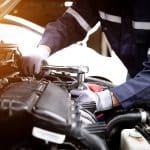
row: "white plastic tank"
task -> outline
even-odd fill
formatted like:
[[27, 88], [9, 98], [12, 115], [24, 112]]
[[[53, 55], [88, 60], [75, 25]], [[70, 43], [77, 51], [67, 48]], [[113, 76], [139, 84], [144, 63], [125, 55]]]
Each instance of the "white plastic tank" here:
[[144, 138], [142, 134], [135, 129], [134, 128], [132, 129], [126, 129], [122, 130], [121, 135], [121, 150], [150, 150], [150, 145], [146, 139]]

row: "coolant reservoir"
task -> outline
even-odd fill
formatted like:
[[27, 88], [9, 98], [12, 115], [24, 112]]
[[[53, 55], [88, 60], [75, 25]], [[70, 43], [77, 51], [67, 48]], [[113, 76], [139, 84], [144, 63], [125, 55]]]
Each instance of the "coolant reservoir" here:
[[121, 150], [150, 150], [150, 145], [140, 132], [139, 132], [135, 129], [124, 129], [123, 131], [122, 129], [121, 136]]

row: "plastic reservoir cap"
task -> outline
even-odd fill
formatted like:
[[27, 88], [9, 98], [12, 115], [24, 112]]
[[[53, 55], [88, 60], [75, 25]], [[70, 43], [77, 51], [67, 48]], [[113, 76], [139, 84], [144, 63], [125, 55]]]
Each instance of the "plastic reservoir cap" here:
[[129, 136], [135, 138], [142, 138], [143, 137], [139, 132], [138, 133], [136, 129], [132, 129], [130, 133], [129, 131]]
[[140, 132], [136, 131], [136, 129], [134, 128], [132, 129], [126, 129], [122, 130], [121, 135], [121, 150], [150, 150], [150, 144], [148, 142]]

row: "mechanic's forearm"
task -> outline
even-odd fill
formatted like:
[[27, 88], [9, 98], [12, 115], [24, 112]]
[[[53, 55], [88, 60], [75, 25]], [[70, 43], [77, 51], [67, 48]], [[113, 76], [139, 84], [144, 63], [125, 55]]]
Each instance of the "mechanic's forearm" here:
[[113, 93], [112, 94], [112, 103], [113, 107], [119, 106], [120, 104], [119, 100], [115, 97]]

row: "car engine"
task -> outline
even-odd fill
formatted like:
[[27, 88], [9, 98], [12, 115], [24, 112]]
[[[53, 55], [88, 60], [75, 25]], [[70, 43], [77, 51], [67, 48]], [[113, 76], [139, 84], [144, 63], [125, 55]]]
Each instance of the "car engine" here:
[[88, 67], [84, 66], [56, 66], [44, 65], [40, 74], [35, 76], [28, 76], [24, 75], [21, 69], [21, 53], [19, 50], [17, 45], [13, 44], [7, 44], [1, 43], [0, 46], [0, 140], [0, 145], [1, 149], [16, 150], [133, 150], [138, 148], [138, 150], [150, 150], [150, 127], [149, 104], [146, 104], [133, 109], [126, 110], [120, 107], [120, 106], [115, 109], [103, 112], [95, 112], [95, 103], [80, 104], [77, 97], [71, 96], [70, 91], [77, 88], [82, 87], [83, 83], [90, 84], [95, 84], [101, 87], [101, 90], [112, 88], [114, 85], [108, 80], [102, 77], [98, 77], [94, 76], [90, 77], [85, 77], [85, 73], [88, 72]]

